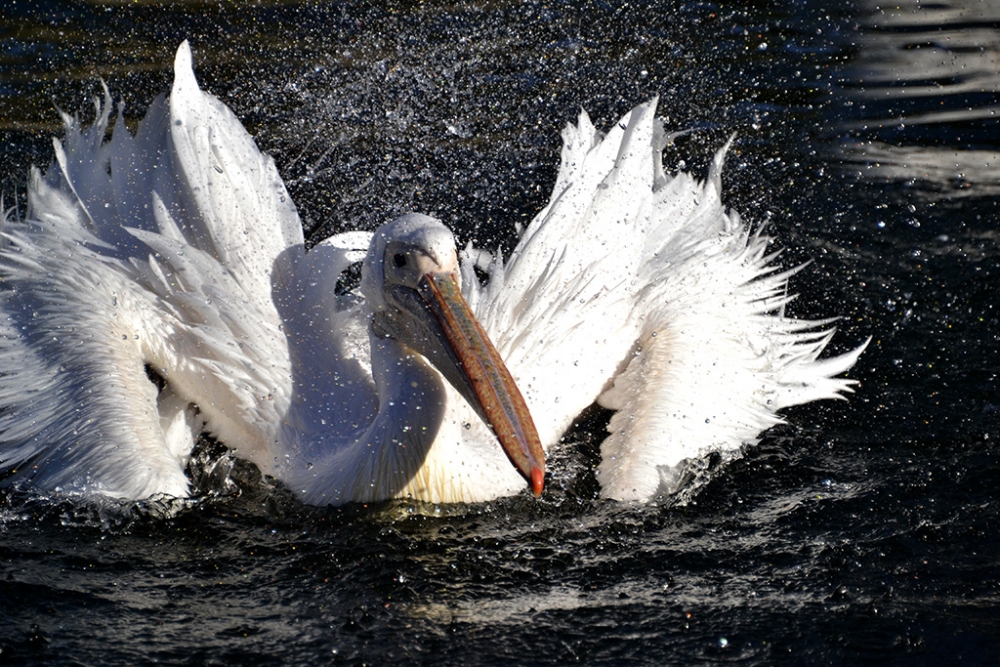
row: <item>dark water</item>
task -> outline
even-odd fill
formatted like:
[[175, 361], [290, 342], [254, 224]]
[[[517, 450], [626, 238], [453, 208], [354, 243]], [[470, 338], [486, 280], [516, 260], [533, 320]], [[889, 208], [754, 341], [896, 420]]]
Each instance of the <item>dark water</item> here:
[[[481, 505], [432, 507], [402, 503], [335, 509], [305, 508], [240, 464], [223, 484], [203, 466], [193, 472], [204, 493], [191, 502], [79, 506], [54, 498], [0, 496], [0, 664], [383, 664], [387, 663], [528, 664], [997, 664], [1000, 635], [1000, 453], [998, 242], [1000, 10], [984, 2], [903, 3], [891, 11], [872, 4], [790, 1], [753, 3], [365, 3], [236, 3], [6, 2], [0, 11], [0, 173], [7, 207], [21, 201], [28, 165], [48, 165], [58, 107], [87, 115], [102, 76], [133, 122], [168, 83], [173, 50], [190, 38], [201, 83], [231, 106], [278, 163], [314, 239], [343, 228], [370, 228], [405, 210], [434, 213], [478, 244], [510, 248], [513, 223], [528, 221], [546, 200], [558, 160], [559, 129], [585, 105], [599, 127], [655, 94], [672, 128], [695, 128], [666, 159], [699, 170], [732, 131], [739, 132], [724, 181], [728, 203], [757, 224], [768, 220], [787, 266], [812, 261], [794, 280], [797, 316], [842, 315], [835, 350], [874, 338], [852, 375], [862, 382], [852, 400], [797, 408], [742, 459], [714, 467], [703, 485], [683, 498], [641, 507], [597, 501], [593, 469], [602, 415], [591, 415], [560, 454], [543, 500], [518, 497]], [[225, 472], [229, 459], [207, 451], [208, 466]]]

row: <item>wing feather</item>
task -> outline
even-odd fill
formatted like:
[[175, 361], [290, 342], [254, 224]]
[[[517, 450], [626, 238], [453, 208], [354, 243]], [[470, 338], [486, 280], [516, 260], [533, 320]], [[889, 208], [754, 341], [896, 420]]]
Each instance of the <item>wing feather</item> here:
[[[111, 109], [107, 92], [89, 129], [65, 114], [66, 136], [55, 144], [55, 162], [44, 176], [35, 169], [29, 184], [29, 205], [25, 220], [6, 219], [0, 268], [5, 284], [0, 294], [0, 406], [0, 464], [10, 471], [7, 483], [23, 478], [45, 487], [139, 498], [158, 493], [185, 495], [184, 461], [202, 424], [189, 406], [196, 404], [209, 429], [266, 471], [274, 464], [270, 449], [298, 391], [285, 327], [275, 302], [276, 292], [291, 303], [316, 269], [304, 251], [300, 221], [271, 159], [261, 154], [236, 117], [217, 100], [197, 87], [186, 42], [178, 50], [171, 96], [155, 101], [134, 137], [117, 121], [111, 141], [104, 142]], [[350, 324], [357, 314], [328, 297], [335, 316]], [[147, 368], [166, 379], [169, 387], [160, 393], [148, 377]]]
[[654, 118], [655, 103], [637, 107], [604, 137], [595, 131], [587, 115], [582, 111], [577, 125], [569, 125], [563, 132], [564, 144], [560, 170], [550, 203], [531, 223], [502, 271], [494, 271], [483, 295], [477, 299], [477, 313], [511, 370], [533, 414], [544, 447], [553, 445], [580, 412], [597, 399], [635, 343], [639, 328], [630, 311], [639, 286], [636, 280], [646, 229], [647, 210], [654, 177], [652, 146], [659, 146], [663, 134]]
[[685, 173], [666, 175], [660, 154], [667, 138], [654, 116], [656, 100], [635, 108], [604, 136], [597, 133], [585, 113], [563, 132], [562, 162], [550, 203], [531, 223], [506, 265], [494, 257], [488, 286], [478, 289], [471, 266], [473, 253], [467, 253], [466, 279], [473, 283], [469, 298], [523, 391], [545, 446], [551, 446], [584, 408], [596, 401], [614, 411], [598, 474], [604, 496], [621, 499], [649, 499], [659, 492], [674, 492], [683, 481], [684, 462], [712, 451], [735, 451], [781, 420], [776, 411], [792, 405], [842, 395], [854, 383], [833, 377], [851, 368], [864, 346], [838, 357], [819, 359], [834, 331], [821, 328], [829, 321], [810, 322], [784, 316], [788, 278], [798, 270], [779, 271], [763, 234], [752, 234], [736, 213], [727, 212], [721, 200], [720, 176], [728, 144], [716, 154], [704, 183]]
[[650, 234], [639, 279], [645, 288], [635, 310], [643, 320], [636, 352], [598, 402], [616, 412], [610, 422], [598, 474], [604, 497], [642, 501], [660, 493], [673, 493], [685, 482], [686, 462], [713, 452], [735, 452], [756, 441], [762, 431], [782, 421], [778, 410], [818, 399], [839, 398], [855, 382], [833, 377], [852, 367], [865, 345], [843, 355], [822, 360], [818, 358], [835, 331], [822, 329], [829, 321], [807, 321], [786, 317], [783, 308], [790, 300], [787, 281], [798, 269], [779, 271], [772, 262], [778, 253], [767, 253], [768, 237], [752, 233], [735, 212], [727, 212], [720, 198], [720, 171], [728, 144], [716, 156], [708, 181], [700, 183], [682, 172], [654, 191]]

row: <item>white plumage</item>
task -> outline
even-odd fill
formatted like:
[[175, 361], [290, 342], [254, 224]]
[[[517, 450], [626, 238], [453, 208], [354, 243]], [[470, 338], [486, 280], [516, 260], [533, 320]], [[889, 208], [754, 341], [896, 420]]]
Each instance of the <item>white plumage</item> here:
[[[185, 465], [198, 435], [206, 431], [286, 485], [305, 502], [320, 504], [408, 497], [432, 502], [481, 501], [519, 492], [531, 463], [514, 468], [481, 417], [494, 408], [469, 406], [478, 402], [457, 374], [467, 366], [423, 332], [426, 314], [399, 307], [391, 272], [429, 258], [446, 274], [455, 267], [451, 234], [424, 216], [408, 216], [375, 232], [337, 235], [305, 253], [300, 220], [276, 169], [223, 104], [197, 87], [186, 42], [178, 51], [173, 89], [153, 104], [134, 138], [118, 120], [111, 141], [104, 143], [111, 103], [107, 93], [89, 130], [67, 116], [65, 141], [55, 143], [56, 160], [45, 175], [32, 171], [26, 218], [6, 220], [0, 252], [0, 467], [8, 471], [4, 484], [135, 499], [189, 493]], [[721, 150], [704, 184], [683, 173], [668, 177], [659, 162], [665, 138], [652, 103], [637, 107], [602, 137], [584, 114], [564, 131], [563, 159], [551, 201], [527, 228], [507, 263], [494, 257], [487, 286], [479, 286], [467, 252], [461, 267], [465, 298], [521, 390], [544, 449], [553, 448], [577, 415], [595, 401], [614, 411], [597, 475], [605, 497], [639, 501], [677, 489], [684, 460], [752, 443], [788, 406], [841, 395], [852, 383], [836, 377], [851, 367], [864, 346], [838, 357], [818, 359], [833, 332], [783, 315], [789, 271], [776, 271], [763, 239], [720, 203]], [[364, 297], [333, 295], [339, 274], [366, 255]]]

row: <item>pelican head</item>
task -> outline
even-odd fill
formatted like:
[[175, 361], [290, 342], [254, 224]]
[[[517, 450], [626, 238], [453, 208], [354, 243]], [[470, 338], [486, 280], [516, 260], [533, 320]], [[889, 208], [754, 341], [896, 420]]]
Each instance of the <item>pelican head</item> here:
[[361, 290], [371, 311], [371, 329], [377, 336], [393, 339], [425, 357], [469, 403], [492, 429], [510, 460], [528, 481], [537, 496], [542, 492], [544, 473], [544, 454], [530, 413], [503, 360], [472, 313], [461, 293], [461, 280], [455, 242], [451, 231], [436, 219], [418, 214], [408, 214], [382, 226], [375, 232], [362, 268]]

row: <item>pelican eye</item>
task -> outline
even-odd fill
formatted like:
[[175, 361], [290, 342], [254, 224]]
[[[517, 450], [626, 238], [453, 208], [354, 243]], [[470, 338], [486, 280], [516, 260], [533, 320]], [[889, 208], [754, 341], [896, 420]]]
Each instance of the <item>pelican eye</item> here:
[[407, 259], [405, 254], [399, 253], [395, 253], [392, 258], [393, 264], [396, 268], [401, 268], [405, 267], [407, 263]]

